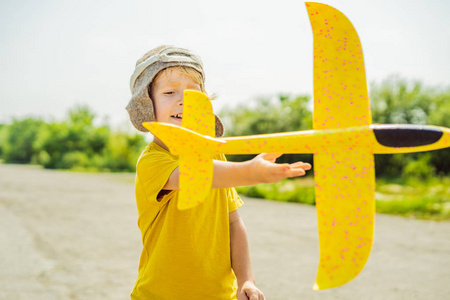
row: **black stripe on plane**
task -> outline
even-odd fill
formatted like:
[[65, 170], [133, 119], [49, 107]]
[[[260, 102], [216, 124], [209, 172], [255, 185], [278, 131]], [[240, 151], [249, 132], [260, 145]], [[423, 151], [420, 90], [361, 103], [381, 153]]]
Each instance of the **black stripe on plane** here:
[[388, 125], [390, 124], [379, 125], [373, 124], [371, 127], [375, 135], [376, 139], [381, 145], [389, 147], [412, 147], [428, 145], [437, 142], [442, 137], [443, 133], [439, 128], [426, 126], [406, 124], [400, 124]]

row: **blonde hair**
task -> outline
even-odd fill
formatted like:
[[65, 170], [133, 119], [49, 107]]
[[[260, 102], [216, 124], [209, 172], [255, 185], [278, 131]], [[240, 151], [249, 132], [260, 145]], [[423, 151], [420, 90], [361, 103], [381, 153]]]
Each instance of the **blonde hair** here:
[[193, 68], [188, 66], [180, 65], [182, 66], [174, 66], [166, 68], [158, 72], [151, 82], [148, 87], [148, 93], [151, 99], [152, 97], [152, 91], [154, 82], [166, 71], [171, 70], [175, 70], [177, 71], [184, 76], [185, 76], [191, 79], [197, 84], [201, 87], [200, 88], [201, 92], [207, 95], [208, 95], [209, 99], [212, 100], [216, 97], [215, 94], [209, 95], [206, 92], [202, 74]]

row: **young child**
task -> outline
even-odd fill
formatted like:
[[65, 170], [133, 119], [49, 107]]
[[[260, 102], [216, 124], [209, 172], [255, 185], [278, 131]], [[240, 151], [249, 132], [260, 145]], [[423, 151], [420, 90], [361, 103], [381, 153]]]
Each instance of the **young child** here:
[[[136, 182], [136, 198], [139, 217], [138, 223], [142, 236], [143, 247], [139, 267], [139, 274], [131, 295], [131, 299], [184, 299], [264, 299], [263, 293], [256, 287], [251, 265], [246, 230], [237, 210], [243, 203], [233, 187], [263, 183], [276, 182], [288, 177], [302, 176], [311, 165], [300, 162], [293, 164], [276, 164], [274, 160], [282, 154], [262, 154], [249, 161], [239, 163], [227, 162], [224, 155], [215, 156], [212, 189], [206, 200], [196, 208], [181, 211], [177, 209], [178, 190], [178, 157], [171, 154], [169, 149], [155, 136], [153, 141], [143, 151], [137, 163]], [[161, 46], [148, 52], [137, 62], [135, 71], [131, 79], [132, 98], [127, 107], [131, 121], [138, 130], [147, 131], [142, 125], [143, 122], [154, 121], [171, 123], [181, 126], [183, 111], [183, 92], [186, 88], [205, 92], [205, 77], [201, 60], [198, 56], [188, 50], [171, 46]], [[223, 136], [223, 126], [220, 119], [216, 116], [216, 136]]]

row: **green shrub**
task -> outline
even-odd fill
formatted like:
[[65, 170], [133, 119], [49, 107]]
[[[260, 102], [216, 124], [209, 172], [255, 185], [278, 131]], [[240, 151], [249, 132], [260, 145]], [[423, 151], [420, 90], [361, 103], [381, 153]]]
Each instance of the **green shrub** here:
[[3, 156], [5, 144], [6, 144], [8, 136], [8, 132], [9, 126], [4, 124], [0, 124], [0, 158]]
[[430, 163], [431, 157], [431, 153], [427, 152], [417, 156], [417, 159], [413, 160], [411, 159], [406, 165], [404, 169], [404, 176], [414, 178], [425, 179], [429, 179], [435, 175], [435, 167]]
[[38, 163], [42, 164], [45, 168], [58, 168], [60, 164], [62, 158], [64, 154], [74, 150], [80, 150], [73, 147], [74, 143], [73, 141], [68, 140], [70, 135], [69, 132], [70, 129], [66, 123], [52, 123], [50, 124], [45, 124], [41, 129], [34, 143], [34, 148], [39, 150]]
[[108, 127], [104, 126], [93, 126], [94, 115], [87, 107], [78, 106], [69, 111], [68, 120], [63, 122], [55, 122], [43, 125], [34, 143], [34, 148], [38, 151], [37, 162], [41, 164], [46, 168], [71, 169], [83, 170], [97, 168], [93, 163], [98, 163], [98, 159], [94, 160], [93, 158], [103, 154], [107, 143], [110, 138], [110, 131]]
[[90, 164], [90, 161], [88, 156], [85, 152], [77, 151], [72, 151], [74, 152], [69, 152], [62, 155], [62, 159], [61, 160], [56, 166], [60, 169], [81, 169], [88, 168]]
[[103, 154], [103, 159], [99, 160], [100, 165], [102, 169], [113, 171], [135, 171], [137, 160], [146, 143], [143, 136], [137, 134], [133, 135], [129, 135], [121, 132], [117, 132], [110, 135]]
[[3, 145], [2, 146], [2, 156], [5, 162], [10, 163], [30, 163], [38, 153], [39, 152], [32, 146], [44, 122], [38, 119], [26, 118], [25, 119], [19, 120], [15, 119], [10, 126], [8, 126], [2, 134]]

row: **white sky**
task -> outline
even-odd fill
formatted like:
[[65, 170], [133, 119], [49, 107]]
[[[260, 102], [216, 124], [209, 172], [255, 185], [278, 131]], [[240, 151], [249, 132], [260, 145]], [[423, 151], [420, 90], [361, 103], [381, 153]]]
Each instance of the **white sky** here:
[[[170, 44], [194, 50], [202, 57], [207, 77], [207, 90], [220, 95], [214, 103], [216, 111], [226, 105], [234, 105], [248, 101], [256, 96], [283, 93], [312, 95], [312, 32], [304, 2], [292, 0], [264, 1], [237, 0], [219, 1], [207, 0], [137, 1], [97, 0], [42, 0], [38, 1], [12, 0], [0, 2], [0, 122], [9, 122], [12, 117], [36, 116], [60, 119], [64, 118], [67, 110], [78, 104], [86, 104], [101, 118], [108, 117], [111, 124], [127, 124], [127, 114], [124, 108], [130, 97], [129, 82], [136, 60], [150, 49], [162, 44]], [[379, 81], [395, 72], [408, 79], [418, 79], [429, 85], [450, 86], [450, 0], [337, 0], [323, 2], [338, 9], [348, 17], [358, 32], [363, 46], [368, 82]]]

